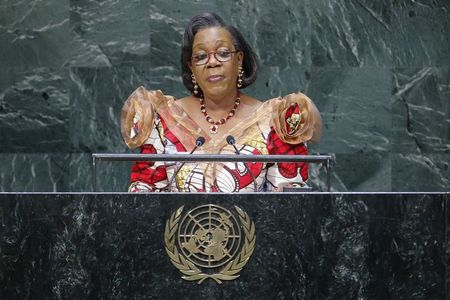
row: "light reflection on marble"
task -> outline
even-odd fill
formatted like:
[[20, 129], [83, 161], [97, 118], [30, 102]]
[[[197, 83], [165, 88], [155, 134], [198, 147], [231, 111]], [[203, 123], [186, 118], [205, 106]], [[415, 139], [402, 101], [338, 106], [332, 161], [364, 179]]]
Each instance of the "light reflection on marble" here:
[[8, 153], [0, 153], [0, 165], [2, 166], [0, 170], [0, 192], [26, 191], [35, 192], [47, 192], [68, 191], [69, 160], [70, 154], [32, 154], [20, 153], [16, 154]]
[[450, 68], [436, 68], [429, 67], [425, 68], [410, 68], [394, 69], [393, 79], [394, 83], [392, 110], [393, 108], [393, 135], [392, 150], [399, 153], [423, 154], [430, 153], [450, 153], [450, 101]]
[[71, 66], [97, 67], [116, 65], [135, 65], [148, 62], [149, 54], [149, 36], [148, 1], [141, 0], [135, 1], [119, 0], [121, 1], [70, 1], [70, 26], [74, 37], [75, 54], [70, 63]]
[[349, 153], [377, 151], [388, 151], [390, 147], [391, 122], [390, 101], [390, 94], [391, 82], [389, 69], [374, 67], [352, 68], [322, 67], [312, 69], [311, 82], [308, 93], [315, 102], [321, 112], [324, 124], [323, 137], [319, 145], [321, 152], [342, 153]]
[[335, 1], [319, 0], [317, 1], [310, 1], [310, 16], [312, 25], [311, 40], [311, 52], [313, 65], [320, 66], [351, 66], [355, 67], [360, 66], [381, 66], [390, 65], [392, 60], [391, 39], [393, 30], [391, 24], [392, 5], [390, 0], [374, 1], [367, 0], [359, 1], [351, 1], [341, 0]]
[[0, 152], [7, 153], [43, 153], [56, 152], [65, 153], [70, 152], [69, 138], [68, 134], [69, 130], [69, 93], [67, 85], [67, 74], [65, 69], [34, 68], [29, 70], [24, 70], [17, 68], [0, 69], [1, 76], [6, 79], [0, 85], [0, 133], [2, 141], [0, 148]]
[[148, 66], [140, 66], [134, 67], [123, 66], [111, 68], [71, 68], [70, 78], [71, 90], [70, 135], [73, 149], [75, 153], [116, 152], [124, 152], [126, 148], [122, 140], [120, 132], [120, 112], [124, 101], [133, 91], [132, 87], [137, 87], [140, 85], [151, 84], [151, 78], [148, 70]]
[[425, 154], [421, 155], [411, 154], [392, 154], [392, 191], [450, 191], [450, 154]]
[[2, 68], [7, 67], [21, 68], [48, 67], [61, 67], [72, 55], [70, 23], [69, 18], [69, 0], [27, 1], [2, 0], [0, 4], [0, 64]]
[[393, 64], [397, 67], [410, 67], [449, 66], [450, 48], [450, 41], [448, 34], [450, 31], [450, 2], [445, 0], [429, 1], [420, 0], [422, 1], [403, 0], [393, 2], [393, 10], [392, 25], [395, 29], [392, 33], [392, 40]]

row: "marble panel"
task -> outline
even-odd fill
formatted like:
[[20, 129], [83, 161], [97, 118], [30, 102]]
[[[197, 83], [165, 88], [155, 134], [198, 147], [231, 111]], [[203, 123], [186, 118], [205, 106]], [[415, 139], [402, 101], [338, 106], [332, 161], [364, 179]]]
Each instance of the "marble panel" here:
[[126, 151], [126, 146], [123, 142], [120, 131], [120, 113], [124, 102], [133, 91], [140, 85], [149, 86], [153, 86], [149, 67], [145, 65], [137, 67], [130, 67], [126, 66], [107, 68], [71, 68], [70, 81], [71, 112], [70, 117], [70, 134], [73, 152], [75, 153], [114, 152], [120, 153]]
[[390, 147], [391, 125], [390, 99], [391, 95], [390, 69], [374, 67], [359, 68], [320, 67], [311, 69], [311, 78], [307, 93], [315, 102], [323, 118], [323, 135], [319, 147], [321, 153], [365, 153], [375, 151], [389, 151]]
[[394, 69], [393, 80], [392, 119], [392, 152], [406, 154], [410, 153], [416, 155], [432, 153], [450, 153], [450, 68], [441, 68], [427, 67], [425, 68], [406, 68]]
[[425, 154], [421, 155], [411, 154], [391, 154], [392, 160], [392, 181], [393, 191], [409, 191], [413, 192], [442, 191], [450, 191], [450, 154]]
[[[232, 195], [214, 194], [161, 194], [143, 195], [109, 194], [71, 194], [0, 195], [0, 219], [3, 232], [0, 238], [0, 274], [4, 284], [0, 288], [0, 295], [5, 298], [49, 297], [54, 299], [83, 298], [257, 299], [439, 299], [445, 298], [446, 260], [444, 194], [236, 194]], [[219, 284], [210, 279], [200, 284], [183, 280], [179, 271], [171, 264], [164, 247], [164, 227], [168, 218], [175, 210], [184, 204], [184, 213], [196, 206], [209, 203], [219, 205], [231, 210], [237, 205], [246, 211], [256, 227], [256, 246], [253, 254], [237, 279]]]
[[152, 67], [154, 66], [148, 68], [151, 75], [151, 78], [142, 84], [149, 90], [161, 90], [165, 95], [169, 95], [173, 96], [178, 99], [185, 97], [192, 94], [183, 86], [181, 77], [181, 73], [171, 67]]
[[2, 139], [0, 153], [41, 153], [64, 152], [70, 151], [69, 144], [69, 94], [67, 82], [67, 69], [56, 69], [42, 68], [28, 69], [6, 68], [0, 70], [2, 82], [0, 84], [0, 135]]
[[314, 66], [337, 66], [348, 67], [377, 66], [381, 67], [391, 65], [392, 58], [391, 43], [393, 29], [391, 24], [392, 4], [391, 0], [373, 1], [368, 0], [352, 1], [340, 0], [336, 1], [320, 0], [310, 1], [309, 17], [311, 21], [311, 61]]
[[[33, 158], [43, 162], [35, 170], [37, 182], [12, 183], [13, 178], [4, 179], [0, 190], [49, 191], [86, 190], [90, 188], [90, 152], [128, 152], [119, 134], [120, 110], [125, 99], [139, 85], [161, 90], [178, 98], [188, 95], [180, 79], [180, 46], [184, 27], [191, 17], [205, 11], [217, 12], [226, 21], [238, 27], [257, 54], [260, 64], [259, 78], [252, 86], [242, 91], [262, 100], [302, 91], [316, 103], [324, 118], [324, 132], [321, 142], [310, 147], [312, 153], [332, 153], [337, 158], [331, 187], [336, 191], [445, 191], [449, 188], [448, 157], [450, 146], [450, 60], [450, 3], [445, 0], [350, 0], [285, 0], [275, 3], [269, 0], [243, 1], [210, 0], [206, 1], [123, 0], [17, 1], [5, 0], [0, 3], [0, 113], [1, 156], [15, 158], [17, 168]], [[123, 191], [123, 180], [128, 183], [128, 166], [105, 163], [99, 175], [99, 185], [103, 191]], [[69, 163], [57, 177], [70, 178], [69, 182], [49, 179], [46, 160], [58, 161], [54, 157], [63, 156]], [[321, 166], [311, 166], [310, 181], [320, 191], [325, 185], [324, 173]], [[6, 162], [0, 169], [1, 174], [22, 174], [22, 169], [11, 169], [12, 162], [5, 158]]]
[[[96, 166], [96, 188], [95, 192], [127, 192], [129, 186], [130, 180], [131, 162], [123, 162], [119, 161], [115, 162], [101, 161], [97, 161]], [[93, 170], [92, 155], [83, 153], [73, 153], [70, 155], [69, 170], [70, 168], [69, 175], [68, 190], [72, 192], [89, 192], [93, 191]]]
[[449, 66], [450, 46], [450, 40], [449, 36], [450, 28], [450, 2], [445, 0], [401, 0], [397, 1], [393, 1], [392, 22], [392, 41], [393, 65], [400, 68], [409, 67]]
[[[448, 287], [450, 283], [450, 276], [447, 275], [450, 274], [450, 230], [449, 226], [450, 222], [450, 215], [448, 212], [448, 210], [450, 206], [450, 194], [448, 189], [444, 199], [445, 203], [444, 207], [445, 211], [446, 224], [445, 241], [445, 252], [446, 272], [447, 276], [446, 277], [446, 286]], [[445, 295], [446, 299], [450, 299], [450, 291], [447, 287]]]
[[[380, 151], [376, 152], [348, 154], [335, 154], [332, 166], [331, 179], [331, 190], [339, 192], [362, 192], [366, 191], [371, 192], [389, 192], [393, 189], [392, 177], [391, 179], [392, 165], [391, 156], [389, 152]], [[318, 191], [325, 191], [326, 175], [325, 169], [322, 166], [319, 171], [316, 167], [312, 167], [310, 171], [311, 179], [311, 183]]]
[[22, 68], [51, 67], [60, 67], [67, 62], [72, 54], [71, 39], [69, 21], [69, 1], [65, 0], [31, 1], [23, 1], [5, 0], [0, 3], [0, 64], [3, 68], [7, 67]]
[[259, 58], [262, 66], [278, 67], [282, 70], [288, 68], [299, 68], [307, 66], [311, 63], [310, 43], [311, 33], [311, 27], [310, 20], [307, 13], [307, 3], [310, 1], [279, 1], [275, 6], [271, 0], [258, 0], [254, 1], [238, 1], [236, 6], [232, 6], [231, 18], [233, 22], [242, 33], [252, 47]]
[[258, 99], [263, 101], [278, 97], [282, 97], [292, 93], [302, 92], [309, 96], [307, 92], [310, 82], [310, 71], [306, 68], [282, 68], [271, 66], [261, 66], [258, 73], [256, 81], [250, 86], [242, 90], [242, 92], [246, 93]]
[[120, 65], [134, 65], [148, 62], [150, 49], [150, 30], [148, 14], [148, 1], [143, 0], [133, 1], [119, 0], [96, 1], [84, 0], [80, 1], [74, 0], [70, 0], [70, 25], [73, 36], [73, 42], [74, 54], [70, 61], [70, 65], [76, 67], [100, 67]]
[[[182, 35], [188, 20], [198, 14], [209, 11], [219, 14], [225, 21], [237, 27], [260, 59], [260, 64], [266, 66], [275, 66], [280, 69], [293, 68], [310, 64], [310, 38], [309, 21], [306, 15], [306, 8], [303, 1], [282, 1], [275, 7], [269, 0], [259, 0], [257, 1], [237, 1], [232, 5], [225, 1], [209, 1], [197, 2], [187, 1], [166, 2], [158, 1], [150, 7], [150, 17], [152, 26], [151, 39], [152, 65], [158, 67], [163, 66], [172, 68], [179, 73], [181, 69], [179, 65], [181, 50]], [[253, 16], [250, 20], [249, 15]]]
[[367, 204], [369, 223], [369, 245], [366, 250], [366, 258], [370, 275], [369, 283], [365, 289], [367, 293], [365, 299], [446, 299], [445, 292], [445, 279], [449, 277], [445, 266], [446, 250], [449, 246], [445, 244], [447, 228], [445, 223], [446, 213], [444, 206], [445, 195], [421, 194], [405, 194], [401, 196], [397, 194], [388, 195], [372, 195], [373, 201], [363, 201]]
[[0, 192], [55, 192], [68, 190], [68, 175], [69, 155], [64, 153], [36, 154], [8, 153], [0, 153]]
[[151, 33], [150, 34], [151, 52], [150, 60], [153, 67], [158, 68], [163, 67], [170, 68], [175, 76], [181, 76], [181, 68], [180, 64], [182, 37], [186, 25], [191, 18], [204, 12], [217, 12], [226, 22], [229, 15], [229, 2], [223, 0], [213, 1], [189, 1], [185, 0], [171, 1], [156, 0], [151, 3], [149, 8]]

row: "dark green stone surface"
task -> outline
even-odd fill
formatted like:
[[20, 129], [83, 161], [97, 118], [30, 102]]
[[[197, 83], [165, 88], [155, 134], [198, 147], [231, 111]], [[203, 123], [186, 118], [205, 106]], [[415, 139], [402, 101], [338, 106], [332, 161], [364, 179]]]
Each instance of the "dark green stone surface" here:
[[[289, 0], [275, 3], [268, 0], [244, 1], [165, 1], [161, 0], [115, 1], [18, 1], [6, 0], [0, 4], [0, 159], [0, 191], [88, 191], [91, 185], [90, 152], [127, 152], [119, 133], [119, 116], [122, 103], [131, 92], [140, 85], [179, 97], [188, 95], [181, 82], [179, 65], [181, 38], [184, 26], [191, 17], [204, 11], [214, 11], [240, 29], [257, 54], [261, 66], [258, 81], [243, 91], [263, 100], [298, 91], [304, 92], [314, 100], [323, 116], [324, 128], [322, 142], [310, 146], [311, 153], [331, 153], [336, 159], [332, 179], [332, 189], [336, 191], [448, 191], [450, 184], [450, 37], [450, 2], [446, 0], [384, 0], [380, 1], [358, 0]], [[127, 166], [104, 164], [100, 187], [105, 191], [124, 191], [128, 180]], [[323, 189], [326, 180], [320, 166], [311, 166], [311, 184]], [[61, 167], [55, 174], [55, 160]]]
[[[449, 276], [447, 263], [450, 256], [448, 237], [448, 194], [355, 194], [163, 194], [137, 195], [115, 194], [0, 194], [0, 282], [0, 298], [5, 299], [449, 299], [446, 286]], [[195, 207], [207, 204], [219, 205], [235, 213], [234, 204], [248, 213], [256, 228], [256, 244], [254, 252], [236, 280], [218, 284], [210, 279], [200, 284], [183, 280], [179, 271], [172, 265], [164, 247], [164, 230], [167, 219], [184, 204], [183, 214]]]

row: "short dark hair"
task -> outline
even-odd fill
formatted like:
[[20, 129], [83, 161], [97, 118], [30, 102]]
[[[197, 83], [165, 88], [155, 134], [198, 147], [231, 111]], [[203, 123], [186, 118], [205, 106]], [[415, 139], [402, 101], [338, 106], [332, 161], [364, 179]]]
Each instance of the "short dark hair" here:
[[192, 18], [186, 26], [184, 32], [181, 57], [182, 73], [182, 77], [183, 83], [188, 90], [193, 94], [194, 87], [191, 76], [192, 73], [189, 64], [192, 54], [192, 48], [195, 34], [202, 29], [212, 27], [221, 27], [229, 31], [232, 37], [234, 46], [237, 51], [242, 51], [244, 55], [243, 63], [242, 67], [244, 72], [242, 86], [244, 88], [250, 85], [255, 81], [258, 67], [256, 57], [252, 49], [236, 27], [226, 24], [221, 17], [214, 13], [206, 12]]

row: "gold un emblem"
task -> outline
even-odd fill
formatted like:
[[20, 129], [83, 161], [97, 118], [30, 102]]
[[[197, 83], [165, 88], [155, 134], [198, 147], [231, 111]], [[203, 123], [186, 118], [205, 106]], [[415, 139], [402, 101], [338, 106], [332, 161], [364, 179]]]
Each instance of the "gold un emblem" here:
[[173, 213], [166, 223], [164, 238], [166, 251], [173, 265], [183, 274], [182, 278], [189, 281], [198, 281], [199, 284], [210, 278], [221, 284], [223, 280], [233, 280], [239, 277], [239, 273], [246, 264], [254, 250], [255, 244], [255, 226], [245, 211], [234, 205], [238, 218], [230, 211], [218, 205], [209, 204], [196, 207], [183, 215], [183, 206]]

